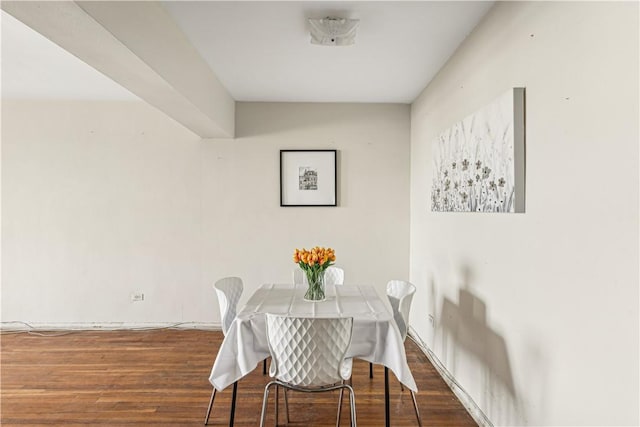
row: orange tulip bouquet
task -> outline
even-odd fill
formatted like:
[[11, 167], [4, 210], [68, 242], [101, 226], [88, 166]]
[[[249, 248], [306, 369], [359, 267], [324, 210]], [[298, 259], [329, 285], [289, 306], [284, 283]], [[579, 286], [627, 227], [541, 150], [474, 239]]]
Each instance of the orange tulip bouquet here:
[[308, 289], [304, 297], [305, 300], [316, 301], [321, 301], [325, 299], [324, 273], [327, 268], [332, 265], [336, 258], [334, 250], [329, 248], [316, 247], [308, 251], [304, 248], [301, 250], [295, 249], [293, 257], [294, 263], [298, 264], [305, 273], [308, 281]]

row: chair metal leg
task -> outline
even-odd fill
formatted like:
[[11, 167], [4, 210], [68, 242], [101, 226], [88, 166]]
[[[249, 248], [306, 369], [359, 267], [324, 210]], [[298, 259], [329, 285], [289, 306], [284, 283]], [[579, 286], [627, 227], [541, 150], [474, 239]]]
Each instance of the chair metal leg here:
[[205, 425], [207, 425], [213, 405], [216, 393], [216, 391], [215, 387], [214, 387], [211, 395], [204, 424]]
[[351, 417], [351, 427], [356, 427], [357, 425], [356, 417], [355, 402], [355, 393], [352, 387], [351, 386], [347, 386], [349, 390], [350, 396]]
[[[350, 404], [351, 426], [356, 427], [355, 393], [351, 384], [353, 379], [349, 379], [347, 385], [343, 379], [341, 384], [327, 387], [325, 390], [310, 390], [286, 385], [276, 380], [272, 381], [265, 386], [265, 389], [261, 414], [260, 427], [264, 427], [264, 422], [266, 418], [266, 414], [268, 403], [269, 389], [275, 385], [276, 403], [275, 408], [276, 410], [275, 419], [276, 427], [278, 424], [279, 388], [282, 387], [285, 391], [285, 404], [288, 414], [287, 392], [289, 388], [295, 390], [308, 392], [325, 391], [330, 391], [340, 389], [341, 393], [339, 404], [340, 409], [345, 388], [349, 390], [350, 398]], [[338, 417], [337, 426], [340, 422]], [[287, 424], [289, 421], [287, 418]]]
[[373, 377], [373, 365], [374, 364], [370, 363], [369, 370], [369, 378], [372, 379]]
[[235, 411], [236, 400], [237, 392], [237, 381], [233, 383], [232, 402], [230, 412], [230, 416], [229, 427], [233, 427], [234, 423]]
[[263, 403], [262, 407], [260, 423], [260, 427], [264, 427], [264, 423], [267, 407], [269, 391], [270, 387], [276, 383], [274, 382], [269, 382], [265, 387], [265, 389], [263, 397]]
[[349, 391], [350, 395], [350, 404], [351, 426], [355, 426], [355, 395], [354, 391], [352, 387], [352, 378], [348, 379], [349, 384], [345, 384], [344, 379], [342, 382], [342, 386], [340, 389], [340, 394], [339, 401], [337, 418], [336, 427], [339, 427], [341, 419], [341, 412], [344, 390], [346, 387]]
[[422, 427], [421, 417], [420, 416], [418, 408], [417, 403], [415, 396], [415, 393], [411, 390], [410, 390], [417, 419], [419, 427]]
[[[340, 388], [340, 391], [338, 409], [337, 416], [336, 427], [339, 427], [341, 419], [341, 415], [342, 405], [343, 398], [344, 388]], [[344, 379], [342, 382], [343, 386], [344, 384]]]

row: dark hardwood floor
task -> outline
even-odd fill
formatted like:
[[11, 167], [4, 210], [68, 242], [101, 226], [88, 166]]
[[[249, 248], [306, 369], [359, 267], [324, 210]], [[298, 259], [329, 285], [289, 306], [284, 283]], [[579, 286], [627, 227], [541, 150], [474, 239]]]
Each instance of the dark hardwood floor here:
[[[154, 330], [150, 331], [85, 331], [47, 337], [24, 333], [0, 335], [1, 360], [0, 425], [5, 426], [21, 425], [64, 426], [110, 425], [115, 426], [202, 426], [212, 388], [208, 382], [208, 375], [223, 336], [221, 332], [197, 330]], [[412, 341], [406, 340], [408, 361], [420, 390], [417, 399], [424, 426], [476, 426], [474, 422], [437, 373], [426, 357]], [[357, 420], [360, 426], [384, 426], [384, 391], [383, 368], [375, 365], [373, 381], [368, 376], [368, 362], [354, 361], [353, 385], [356, 392]], [[291, 426], [335, 426], [335, 411], [337, 407], [337, 392], [316, 394], [291, 393], [289, 399]], [[235, 426], [256, 426], [259, 422], [264, 386], [270, 377], [262, 375], [261, 366], [239, 382]], [[401, 391], [398, 381], [390, 374], [392, 427], [417, 425], [409, 391]], [[217, 395], [209, 425], [228, 426], [231, 391], [230, 387]], [[344, 401], [341, 425], [349, 425], [348, 400]], [[274, 425], [273, 404], [269, 404], [268, 425]], [[284, 408], [280, 409], [280, 424], [284, 425]]]

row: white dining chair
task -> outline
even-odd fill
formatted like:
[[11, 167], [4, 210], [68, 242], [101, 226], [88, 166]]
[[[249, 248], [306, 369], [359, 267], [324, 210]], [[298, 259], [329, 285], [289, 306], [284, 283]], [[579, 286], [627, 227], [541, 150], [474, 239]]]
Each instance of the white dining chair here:
[[[325, 285], [340, 285], [344, 284], [344, 270], [341, 268], [333, 266], [329, 266], [325, 271], [324, 275]], [[293, 271], [293, 283], [297, 285], [298, 284], [302, 284], [307, 285], [308, 283], [305, 272], [300, 268], [295, 268]]]
[[[213, 287], [217, 295], [220, 309], [223, 334], [226, 336], [231, 325], [237, 314], [237, 306], [240, 298], [243, 292], [243, 283], [241, 279], [237, 277], [227, 277], [219, 280], [214, 283]], [[230, 420], [229, 425], [233, 426], [237, 388], [237, 380], [233, 385], [232, 403], [230, 413]], [[213, 405], [216, 394], [216, 388], [214, 387], [210, 400], [204, 424], [207, 425]]]
[[303, 285], [307, 285], [308, 284], [305, 272], [300, 267], [296, 267], [293, 271], [293, 281], [294, 285], [303, 284]]
[[[291, 317], [267, 314], [266, 319], [267, 338], [272, 360], [269, 372], [275, 379], [267, 384], [265, 388], [261, 415], [260, 426], [264, 426], [270, 387], [276, 385], [276, 400], [278, 386], [297, 391], [308, 392], [322, 392], [340, 389], [341, 391], [348, 390], [350, 395], [351, 426], [356, 427], [355, 396], [353, 388], [344, 381], [351, 378], [352, 359], [345, 356], [351, 342], [353, 318], [307, 318]], [[278, 424], [277, 401], [276, 401], [275, 423]], [[338, 409], [339, 414], [342, 401], [341, 392]]]
[[[403, 342], [405, 341], [408, 333], [409, 316], [412, 302], [416, 289], [414, 285], [409, 282], [400, 280], [390, 280], [387, 285], [386, 291], [388, 299], [393, 309], [394, 319], [398, 327]], [[414, 391], [410, 390], [415, 411], [419, 426], [422, 426], [421, 420]]]
[[344, 271], [342, 268], [331, 266], [326, 269], [324, 274], [325, 286], [330, 285], [344, 285]]

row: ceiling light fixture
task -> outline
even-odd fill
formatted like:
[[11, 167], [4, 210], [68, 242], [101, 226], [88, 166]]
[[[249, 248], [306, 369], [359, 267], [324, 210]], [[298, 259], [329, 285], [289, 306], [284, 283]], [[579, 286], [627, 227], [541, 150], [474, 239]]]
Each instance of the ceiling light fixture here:
[[356, 30], [359, 24], [359, 20], [355, 19], [338, 18], [334, 17], [328, 17], [317, 19], [312, 18], [308, 19], [310, 26], [311, 43], [326, 46], [340, 46], [351, 45], [355, 43]]

